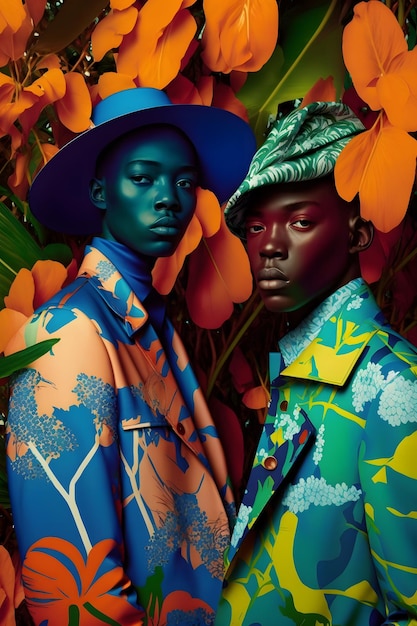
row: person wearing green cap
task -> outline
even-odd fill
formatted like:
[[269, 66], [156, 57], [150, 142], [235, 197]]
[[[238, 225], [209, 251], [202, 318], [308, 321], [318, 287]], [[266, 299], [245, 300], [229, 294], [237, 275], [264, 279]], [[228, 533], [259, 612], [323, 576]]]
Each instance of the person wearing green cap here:
[[360, 273], [359, 254], [371, 245], [373, 226], [361, 217], [359, 200], [348, 203], [337, 194], [333, 173], [337, 157], [351, 138], [364, 129], [361, 123], [343, 103], [312, 103], [277, 120], [253, 159], [247, 175], [226, 206], [227, 225], [245, 241], [256, 286], [267, 310], [281, 316], [287, 327], [276, 352], [270, 353], [270, 402], [226, 556], [226, 577], [215, 626], [365, 626], [417, 624], [417, 350], [389, 327]]
[[243, 178], [255, 150], [255, 140], [248, 124], [228, 111], [206, 106], [172, 104], [164, 92], [149, 88], [138, 88], [113, 94], [96, 105], [91, 128], [60, 149], [35, 178], [28, 197], [33, 214], [46, 226], [68, 234], [91, 235], [77, 278], [36, 311], [6, 349], [10, 353], [45, 339], [59, 339], [52, 349], [12, 379], [8, 421], [8, 474], [13, 515], [22, 563], [22, 577], [27, 605], [36, 625], [54, 626], [212, 624], [220, 595], [224, 570], [223, 552], [229, 542], [236, 511], [224, 453], [217, 431], [181, 340], [165, 313], [165, 303], [153, 287], [151, 273], [157, 258], [173, 255], [196, 209], [198, 185], [211, 190], [223, 203]]

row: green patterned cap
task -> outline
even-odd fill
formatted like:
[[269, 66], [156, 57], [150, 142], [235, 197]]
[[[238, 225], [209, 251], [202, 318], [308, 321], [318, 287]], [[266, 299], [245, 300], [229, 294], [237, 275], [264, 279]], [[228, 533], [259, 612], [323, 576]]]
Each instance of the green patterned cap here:
[[279, 120], [275, 121], [264, 143], [258, 150], [252, 160], [247, 175], [237, 190], [229, 200], [225, 210], [226, 221], [231, 231], [243, 239], [245, 238], [245, 218], [247, 193], [262, 186], [315, 179], [323, 177], [332, 172], [339, 155], [352, 137], [366, 129], [346, 104], [332, 102], [314, 102], [302, 108], [295, 110]]

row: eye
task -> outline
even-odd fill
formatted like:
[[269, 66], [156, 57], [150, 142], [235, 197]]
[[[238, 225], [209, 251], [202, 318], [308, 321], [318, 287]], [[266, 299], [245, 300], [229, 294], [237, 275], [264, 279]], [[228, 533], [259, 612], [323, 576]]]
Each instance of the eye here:
[[255, 234], [263, 231], [264, 230], [264, 226], [262, 224], [258, 223], [249, 223], [249, 221], [246, 225], [246, 232], [249, 234]]
[[312, 227], [314, 223], [310, 220], [306, 218], [300, 218], [291, 222], [291, 226], [298, 230], [306, 230]]
[[195, 181], [192, 179], [181, 179], [176, 182], [177, 186], [183, 189], [191, 190], [193, 191], [195, 190], [197, 185]]
[[152, 182], [152, 178], [148, 175], [140, 174], [136, 174], [131, 176], [131, 180], [135, 183], [141, 185], [148, 184]]

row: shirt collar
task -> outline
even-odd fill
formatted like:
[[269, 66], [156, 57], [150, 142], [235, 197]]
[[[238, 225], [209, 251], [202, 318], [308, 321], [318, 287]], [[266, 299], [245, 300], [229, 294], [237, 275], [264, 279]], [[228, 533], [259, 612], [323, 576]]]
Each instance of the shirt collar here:
[[286, 368], [297, 359], [308, 345], [317, 337], [325, 324], [356, 291], [366, 282], [360, 277], [351, 281], [340, 288], [327, 298], [315, 309], [294, 329], [288, 332], [279, 342], [279, 346]]

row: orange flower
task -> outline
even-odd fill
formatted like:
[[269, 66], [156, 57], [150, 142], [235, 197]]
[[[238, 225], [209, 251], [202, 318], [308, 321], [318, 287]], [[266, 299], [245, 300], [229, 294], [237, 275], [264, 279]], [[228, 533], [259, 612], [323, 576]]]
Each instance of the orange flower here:
[[374, 110], [384, 109], [390, 123], [408, 131], [417, 130], [417, 47], [409, 52], [403, 32], [392, 11], [379, 0], [371, 0], [367, 2], [361, 2], [354, 7], [354, 18], [344, 29], [342, 43], [344, 61], [359, 96]]
[[91, 101], [86, 83], [81, 73], [64, 72], [61, 68], [61, 58], [51, 54], [44, 56], [34, 53], [31, 47], [27, 48], [36, 27], [45, 12], [46, 0], [28, 0], [24, 3], [20, 0], [9, 0], [10, 11], [4, 7], [0, 11], [0, 66], [6, 66], [8, 70], [0, 73], [0, 134], [13, 134], [15, 121], [19, 120], [21, 135], [18, 141], [15, 132], [14, 150], [28, 142], [29, 132], [33, 129], [41, 114], [48, 105], [58, 103], [56, 109], [57, 115], [63, 124], [73, 132], [80, 132], [87, 129], [90, 123], [91, 111]]
[[197, 205], [192, 219], [182, 239], [173, 255], [163, 258], [158, 258], [153, 271], [153, 285], [160, 293], [165, 295], [169, 293], [172, 289], [186, 257], [196, 249], [200, 242], [202, 237], [211, 237], [217, 232], [220, 226], [220, 207], [217, 198], [211, 191], [199, 188], [197, 190]]
[[[188, 9], [196, 0], [172, 0], [168, 2], [164, 0], [152, 0], [152, 2], [146, 2], [137, 14], [136, 23], [127, 36], [122, 39], [116, 61], [117, 71], [130, 77], [136, 81], [139, 86], [147, 86], [162, 89], [168, 85], [178, 73], [183, 59], [192, 41], [197, 29], [196, 21]], [[124, 25], [126, 30], [131, 23]]]
[[186, 290], [186, 300], [190, 316], [197, 325], [203, 328], [213, 329], [218, 328], [232, 315], [234, 303], [241, 303], [248, 299], [252, 292], [252, 278], [248, 258], [242, 242], [230, 232], [227, 227], [222, 212], [220, 229], [211, 237], [200, 242], [199, 246], [190, 257], [188, 280]]
[[380, 110], [377, 120], [371, 129], [353, 138], [339, 156], [335, 169], [335, 180], [339, 195], [349, 201], [359, 192], [362, 216], [372, 221], [377, 229], [386, 233], [398, 225], [406, 214], [415, 177], [417, 150], [417, 142], [406, 131], [417, 130], [417, 49], [409, 51], [402, 31], [392, 12], [380, 0], [371, 0], [367, 2], [361, 2], [354, 7], [354, 16], [343, 32], [343, 57], [357, 93], [374, 110]]
[[372, 222], [376, 228], [383, 232], [388, 232], [400, 223], [406, 213], [415, 176], [417, 152], [417, 142], [404, 130], [391, 126], [382, 113], [379, 117], [379, 122], [371, 129], [353, 138], [338, 157], [334, 171], [336, 187], [340, 196], [350, 202], [358, 192], [360, 197], [361, 215]]
[[202, 41], [203, 50], [202, 55], [203, 62], [213, 71], [218, 72], [229, 73], [234, 70], [255, 72], [261, 68], [271, 56], [276, 46], [278, 34], [278, 4], [275, 0], [214, 0], [204, 0], [204, 10], [206, 21]]
[[109, 50], [118, 48], [122, 41], [124, 36], [130, 33], [135, 26], [138, 14], [138, 9], [133, 6], [124, 7], [121, 11], [113, 6], [113, 8], [107, 15], [107, 16], [98, 23], [92, 33], [91, 39], [92, 51], [95, 61], [100, 61]]
[[68, 276], [67, 269], [59, 262], [48, 260], [39, 260], [34, 265], [31, 271], [23, 267], [18, 273], [10, 288], [9, 293], [4, 299], [5, 307], [0, 312], [0, 354], [4, 350], [10, 340], [33, 313], [35, 309], [45, 302], [61, 288]]
[[[74, 622], [80, 626], [86, 626], [93, 623], [122, 623], [128, 626], [141, 626], [143, 614], [131, 606], [125, 597], [111, 593], [116, 586], [127, 588], [129, 584], [121, 567], [116, 567], [102, 576], [98, 576], [98, 570], [104, 559], [108, 558], [117, 545], [112, 539], [104, 540], [94, 545], [85, 560], [78, 550], [68, 541], [53, 537], [49, 537], [40, 540], [31, 546], [23, 563], [22, 576], [26, 589], [25, 593], [28, 606], [36, 622], [40, 623], [47, 619], [49, 626], [59, 626], [72, 623], [71, 616], [77, 615], [78, 621]], [[61, 560], [70, 564], [68, 570]], [[60, 561], [54, 554], [62, 555]]]

